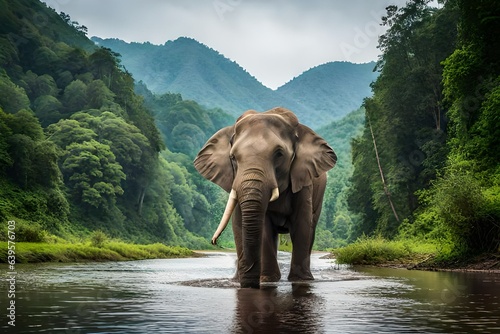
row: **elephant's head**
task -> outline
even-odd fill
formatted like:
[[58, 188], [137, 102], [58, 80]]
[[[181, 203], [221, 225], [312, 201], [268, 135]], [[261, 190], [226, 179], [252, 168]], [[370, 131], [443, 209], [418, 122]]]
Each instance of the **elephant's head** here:
[[241, 210], [243, 250], [245, 260], [248, 264], [248, 270], [259, 261], [262, 228], [268, 204], [277, 199], [289, 187], [293, 193], [300, 192], [302, 188], [311, 186], [314, 179], [334, 166], [336, 162], [336, 155], [326, 142], [309, 128], [299, 123], [297, 117], [290, 111], [283, 108], [277, 108], [260, 113], [250, 110], [241, 115], [234, 125], [221, 129], [211, 137], [200, 151], [194, 162], [195, 167], [204, 177], [220, 186], [230, 194], [224, 215], [212, 240], [214, 244], [227, 224], [235, 207], [238, 203]]

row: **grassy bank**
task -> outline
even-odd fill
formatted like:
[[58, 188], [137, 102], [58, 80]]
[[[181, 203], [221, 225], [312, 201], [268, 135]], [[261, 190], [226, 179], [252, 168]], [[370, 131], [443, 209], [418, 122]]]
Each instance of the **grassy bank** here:
[[338, 248], [331, 251], [338, 264], [365, 265], [380, 265], [405, 266], [415, 265], [424, 261], [440, 256], [449, 251], [445, 246], [434, 243], [410, 240], [389, 241], [380, 237], [375, 237], [369, 238], [365, 237], [359, 239], [355, 242], [344, 247]]
[[[148, 244], [139, 244], [111, 238], [99, 229], [88, 233], [79, 235], [65, 232], [64, 238], [50, 233], [45, 230], [38, 224], [32, 224], [20, 219], [16, 219], [14, 233], [15, 259], [17, 263], [64, 262], [105, 261], [115, 261], [136, 260], [160, 258], [172, 258], [196, 256], [196, 253], [185, 247], [175, 246], [168, 246], [160, 243]], [[0, 263], [6, 263], [8, 254], [8, 237], [7, 224], [0, 228]]]
[[[21, 242], [16, 243], [15, 254], [17, 263], [61, 262], [103, 261], [114, 261], [135, 260], [161, 258], [173, 258], [194, 256], [196, 254], [187, 248], [167, 246], [162, 244], [141, 245], [126, 243], [122, 241], [108, 241], [97, 247], [90, 242], [72, 243]], [[7, 259], [7, 242], [0, 242], [0, 263], [5, 263]]]
[[339, 264], [362, 265], [370, 265], [396, 267], [415, 269], [438, 271], [475, 271], [500, 273], [500, 250], [495, 252], [475, 254], [459, 252], [453, 249], [452, 245], [444, 242], [436, 242], [417, 240], [404, 240], [390, 241], [379, 237], [365, 238], [359, 238], [356, 242], [343, 247], [331, 250], [333, 256]]

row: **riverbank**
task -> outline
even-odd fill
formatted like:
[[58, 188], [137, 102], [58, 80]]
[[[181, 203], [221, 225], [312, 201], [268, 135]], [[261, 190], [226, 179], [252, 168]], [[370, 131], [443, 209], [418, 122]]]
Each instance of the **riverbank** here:
[[500, 274], [500, 252], [492, 253], [486, 253], [478, 255], [460, 256], [453, 255], [451, 246], [429, 242], [407, 240], [391, 241], [376, 237], [374, 238], [363, 238], [347, 246], [331, 250], [331, 257], [336, 259], [338, 264], [361, 265], [433, 271], [475, 271], [496, 273]]
[[98, 246], [94, 245], [90, 242], [70, 243], [23, 242], [16, 242], [14, 250], [15, 254], [9, 253], [8, 242], [0, 242], [0, 263], [7, 263], [9, 254], [15, 256], [16, 263], [62, 262], [64, 263], [75, 262], [106, 261], [121, 261], [151, 259], [162, 258], [175, 258], [196, 257], [200, 255], [184, 247], [172, 246], [167, 246], [159, 243], [146, 245], [136, 244], [132, 244], [121, 241], [107, 241]]
[[500, 274], [500, 253], [486, 253], [470, 257], [454, 259], [455, 260], [441, 261], [424, 261], [408, 268], [411, 269], [433, 271], [453, 271], [476, 272], [486, 272]]

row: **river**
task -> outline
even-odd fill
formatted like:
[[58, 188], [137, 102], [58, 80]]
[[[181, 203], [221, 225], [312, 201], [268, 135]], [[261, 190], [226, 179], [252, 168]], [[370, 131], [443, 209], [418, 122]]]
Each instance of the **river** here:
[[[101, 263], [17, 265], [16, 294], [16, 327], [9, 326], [6, 314], [7, 281], [3, 278], [0, 286], [2, 318], [0, 325], [2, 333], [165, 333], [472, 333], [500, 333], [500, 275], [481, 273], [428, 272], [397, 269], [340, 267], [316, 253], [312, 258], [312, 269], [316, 280], [309, 283], [291, 283], [283, 280], [275, 284], [264, 285], [260, 290], [240, 289], [230, 280], [235, 270], [235, 253], [216, 252], [202, 258], [197, 258]], [[288, 272], [289, 254], [279, 253], [284, 278]]]

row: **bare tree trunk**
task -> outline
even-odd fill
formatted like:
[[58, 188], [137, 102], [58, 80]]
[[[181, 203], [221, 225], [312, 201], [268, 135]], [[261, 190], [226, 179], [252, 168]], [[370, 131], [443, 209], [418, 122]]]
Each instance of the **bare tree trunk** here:
[[441, 111], [442, 111], [440, 107], [441, 95], [439, 88], [435, 86], [433, 89], [434, 93], [435, 100], [434, 103], [435, 106], [434, 111], [434, 117], [436, 128], [436, 130], [441, 130]]
[[374, 148], [376, 154], [376, 158], [378, 166], [380, 173], [381, 179], [384, 189], [384, 193], [385, 193], [387, 197], [392, 210], [395, 218], [397, 222], [400, 222], [399, 218], [396, 211], [392, 201], [390, 193], [386, 184], [381, 164], [380, 165], [380, 160], [373, 131], [370, 120], [367, 113], [367, 115], [366, 115], [369, 125], [373, 142]]
[[144, 199], [146, 191], [146, 188], [144, 187], [142, 187], [141, 190], [139, 197], [138, 206], [138, 214], [141, 215], [143, 204]]

